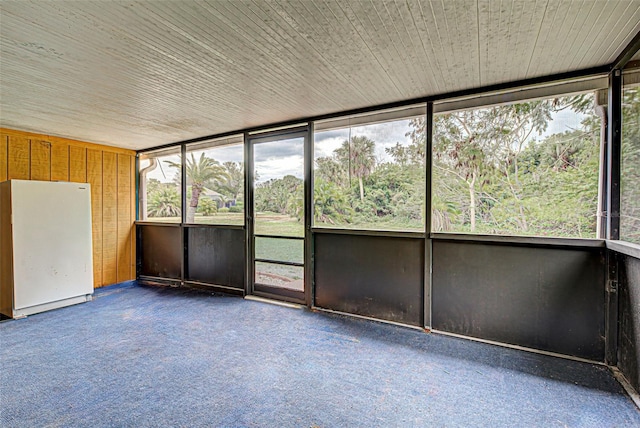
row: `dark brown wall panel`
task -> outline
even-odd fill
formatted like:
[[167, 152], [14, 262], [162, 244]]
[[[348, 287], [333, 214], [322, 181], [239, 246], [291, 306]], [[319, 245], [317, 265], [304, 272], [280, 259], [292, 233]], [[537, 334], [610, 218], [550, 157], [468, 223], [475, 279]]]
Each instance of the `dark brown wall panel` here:
[[241, 229], [231, 229], [212, 227], [187, 227], [187, 234], [188, 250], [186, 272], [186, 280], [209, 284], [226, 286], [244, 290], [245, 255], [245, 231]]
[[502, 244], [433, 241], [432, 325], [433, 329], [600, 361], [604, 359], [605, 292], [605, 265], [604, 248], [553, 248], [540, 246], [532, 247]]
[[139, 261], [140, 259], [139, 275], [170, 279], [179, 279], [181, 275], [182, 251], [181, 236], [182, 230], [179, 225], [137, 225], [138, 237]]
[[377, 236], [367, 236], [318, 233], [314, 235], [315, 257], [315, 304], [319, 307], [417, 326], [423, 326], [424, 239]]
[[636, 390], [640, 391], [640, 260], [629, 256], [619, 255], [619, 316], [620, 320], [618, 342], [619, 351], [618, 356], [618, 366], [625, 376]]

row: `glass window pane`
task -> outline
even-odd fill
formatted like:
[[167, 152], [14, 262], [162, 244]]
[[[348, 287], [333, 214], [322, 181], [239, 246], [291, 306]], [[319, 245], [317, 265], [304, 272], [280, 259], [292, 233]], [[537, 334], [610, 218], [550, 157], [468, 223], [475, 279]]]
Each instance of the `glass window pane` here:
[[187, 212], [186, 223], [230, 225], [244, 225], [244, 156], [243, 135], [238, 135], [230, 137], [187, 146], [186, 162], [187, 184]]
[[556, 237], [592, 238], [596, 237], [600, 140], [602, 123], [595, 109], [593, 92], [575, 95], [439, 114], [434, 117], [433, 156], [432, 227], [433, 232], [458, 232], [480, 234], [549, 236]]
[[304, 240], [257, 237], [255, 239], [255, 258], [260, 259], [298, 263], [304, 263]]
[[290, 266], [261, 262], [255, 262], [255, 283], [260, 284], [299, 291], [304, 291], [304, 267]]
[[314, 227], [389, 230], [424, 231], [425, 193], [425, 108], [410, 107], [399, 111], [388, 111], [352, 118], [344, 118], [317, 124], [314, 139]]
[[640, 84], [625, 84], [622, 99], [622, 133], [621, 196], [620, 235], [620, 239], [640, 245]]
[[159, 222], [181, 222], [181, 162], [180, 147], [156, 152], [149, 152], [141, 155], [139, 165], [140, 183], [139, 196], [140, 194], [139, 215], [140, 220]]
[[304, 237], [304, 162], [303, 158], [304, 148], [304, 138], [297, 138], [260, 143], [254, 145], [255, 183], [254, 195], [255, 217], [255, 234]]

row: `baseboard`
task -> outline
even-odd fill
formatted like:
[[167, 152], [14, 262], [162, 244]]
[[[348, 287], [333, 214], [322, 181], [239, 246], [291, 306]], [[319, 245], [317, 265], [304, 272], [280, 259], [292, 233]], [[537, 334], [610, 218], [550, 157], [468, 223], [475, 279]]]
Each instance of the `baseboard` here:
[[616, 379], [622, 386], [625, 390], [631, 399], [640, 411], [640, 395], [634, 388], [626, 378], [622, 372], [616, 367], [610, 365], [610, 369]]

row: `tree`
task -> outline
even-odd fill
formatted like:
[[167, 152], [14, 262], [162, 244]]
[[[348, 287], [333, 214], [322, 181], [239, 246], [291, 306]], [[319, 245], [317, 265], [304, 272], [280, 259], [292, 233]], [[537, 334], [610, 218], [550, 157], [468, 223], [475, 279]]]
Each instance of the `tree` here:
[[224, 181], [217, 182], [216, 190], [219, 192], [225, 194], [233, 200], [237, 200], [242, 195], [244, 188], [244, 172], [242, 163], [229, 161], [222, 163], [227, 175]]
[[213, 215], [218, 212], [218, 206], [215, 202], [210, 199], [205, 197], [199, 201], [197, 212], [205, 216], [209, 216]]
[[337, 148], [334, 152], [338, 160], [349, 172], [350, 176], [354, 176], [358, 178], [361, 202], [364, 202], [364, 192], [363, 179], [367, 177], [373, 170], [375, 166], [375, 142], [364, 136], [354, 136], [349, 140], [345, 140], [341, 147]]
[[292, 216], [298, 217], [301, 212], [303, 197], [303, 180], [291, 175], [287, 175], [280, 179], [272, 179], [260, 184], [255, 187], [255, 207], [256, 211], [266, 212], [267, 211], [283, 214], [288, 214]]
[[335, 156], [329, 156], [325, 157], [321, 157], [315, 160], [316, 165], [315, 174], [315, 178], [330, 182], [340, 187], [346, 187], [348, 184], [348, 176], [347, 169], [337, 160]]
[[341, 188], [333, 182], [320, 178], [316, 178], [314, 182], [314, 214], [316, 222], [333, 224], [331, 225], [350, 222], [351, 209], [342, 188]]
[[529, 140], [545, 131], [553, 106], [553, 100], [538, 101], [456, 112], [437, 116], [435, 122], [438, 132], [434, 134], [434, 168], [444, 170], [456, 176], [466, 184], [468, 195], [468, 219], [471, 232], [476, 232], [476, 221], [481, 204], [489, 201], [480, 199], [485, 191], [484, 187], [492, 182], [502, 181], [501, 189], [506, 189], [513, 200], [521, 230], [526, 232], [528, 228], [527, 220], [522, 202], [521, 186], [519, 182], [519, 156]]
[[[200, 196], [205, 187], [210, 186], [214, 186], [218, 183], [227, 179], [228, 175], [224, 167], [215, 160], [206, 156], [203, 151], [197, 161], [193, 153], [191, 153], [191, 157], [186, 160], [187, 186], [191, 186], [191, 196], [189, 205], [187, 211], [186, 223], [192, 223], [194, 222]], [[166, 161], [170, 166], [180, 170], [181, 164], [176, 162]]]
[[180, 216], [181, 212], [180, 207], [181, 206], [180, 195], [174, 186], [165, 184], [160, 186], [152, 193], [150, 193], [148, 201], [148, 213], [149, 217], [175, 217]]
[[621, 239], [640, 244], [640, 187], [637, 183], [640, 183], [640, 86], [634, 87], [625, 87], [623, 92], [622, 121], [622, 154], [621, 177], [621, 208], [620, 231]]
[[[434, 230], [446, 230], [494, 233], [535, 234], [545, 236], [593, 236], [596, 224], [597, 189], [600, 136], [600, 120], [594, 111], [592, 94], [580, 95], [450, 113], [436, 116], [434, 124], [434, 146], [432, 216]], [[580, 124], [558, 133], [548, 135], [547, 128], [562, 110], [570, 110], [581, 119]]]
[[394, 160], [394, 162], [404, 167], [409, 166], [423, 168], [425, 163], [426, 155], [426, 126], [424, 117], [422, 116], [410, 120], [409, 124], [410, 130], [404, 135], [409, 138], [411, 142], [407, 145], [402, 145], [398, 143], [394, 146], [384, 149]]

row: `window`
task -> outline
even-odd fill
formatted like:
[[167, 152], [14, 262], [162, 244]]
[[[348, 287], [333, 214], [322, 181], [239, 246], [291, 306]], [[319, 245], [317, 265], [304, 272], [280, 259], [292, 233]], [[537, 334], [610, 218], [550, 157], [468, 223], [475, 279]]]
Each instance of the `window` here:
[[187, 190], [186, 205], [186, 223], [229, 225], [244, 225], [244, 157], [243, 134], [230, 137], [213, 140], [187, 146], [186, 159], [186, 184]]
[[595, 110], [594, 92], [437, 114], [434, 118], [433, 148], [432, 231], [483, 234], [594, 238], [596, 234], [601, 121]]
[[426, 145], [425, 124], [426, 107], [418, 106], [374, 113], [366, 115], [339, 118], [316, 123], [314, 137], [314, 227], [390, 230], [423, 231], [425, 206], [425, 149]]
[[621, 204], [620, 227], [620, 239], [638, 244], [640, 244], [640, 124], [640, 71], [637, 70], [624, 74], [624, 85], [622, 97], [622, 116], [621, 179]]
[[141, 153], [139, 160], [140, 187], [139, 220], [163, 222], [181, 222], [181, 162], [180, 147], [158, 151]]

